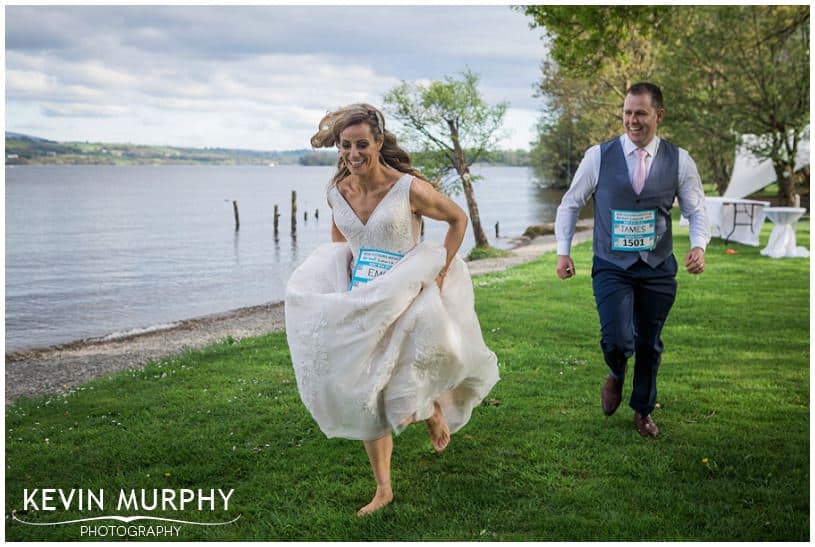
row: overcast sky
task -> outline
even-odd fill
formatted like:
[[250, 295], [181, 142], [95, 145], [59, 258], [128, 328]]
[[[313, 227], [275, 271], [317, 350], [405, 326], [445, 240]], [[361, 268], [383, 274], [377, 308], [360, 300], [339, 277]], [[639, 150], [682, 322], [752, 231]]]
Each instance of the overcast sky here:
[[482, 95], [489, 103], [510, 102], [505, 127], [509, 132], [501, 147], [527, 149], [542, 102], [532, 96], [545, 50], [539, 31], [528, 28], [528, 18], [506, 6], [412, 6], [390, 7], [356, 6], [245, 6], [241, 7], [189, 6], [6, 6], [6, 130], [54, 139], [277, 150], [306, 148], [321, 116], [329, 109], [356, 101], [381, 105], [383, 94], [402, 80], [417, 82], [460, 74], [466, 67], [480, 75]]

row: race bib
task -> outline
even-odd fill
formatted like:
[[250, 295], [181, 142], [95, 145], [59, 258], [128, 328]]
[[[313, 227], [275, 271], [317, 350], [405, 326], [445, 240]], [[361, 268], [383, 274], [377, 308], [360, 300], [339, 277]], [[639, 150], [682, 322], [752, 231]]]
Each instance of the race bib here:
[[352, 274], [349, 291], [355, 287], [368, 282], [384, 274], [392, 268], [404, 255], [375, 249], [360, 249], [357, 261]]
[[656, 210], [633, 211], [613, 209], [612, 214], [612, 251], [635, 252], [653, 250], [656, 243]]

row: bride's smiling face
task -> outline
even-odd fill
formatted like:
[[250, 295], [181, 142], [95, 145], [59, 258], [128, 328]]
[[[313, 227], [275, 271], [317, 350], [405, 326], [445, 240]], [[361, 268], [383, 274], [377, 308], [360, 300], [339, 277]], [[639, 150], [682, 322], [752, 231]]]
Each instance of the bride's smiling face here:
[[359, 123], [346, 128], [340, 133], [339, 146], [340, 155], [352, 175], [363, 175], [370, 172], [377, 164], [382, 143], [377, 141], [372, 134], [370, 126], [366, 123]]

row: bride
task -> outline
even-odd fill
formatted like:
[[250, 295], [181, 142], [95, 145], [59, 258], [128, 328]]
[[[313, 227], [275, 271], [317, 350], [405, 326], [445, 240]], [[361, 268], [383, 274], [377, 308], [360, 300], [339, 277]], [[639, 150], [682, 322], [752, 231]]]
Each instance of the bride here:
[[[424, 179], [412, 166], [409, 155], [397, 145], [395, 136], [386, 130], [382, 112], [367, 104], [354, 104], [325, 115], [311, 141], [312, 147], [339, 147], [337, 171], [328, 187], [327, 199], [333, 214], [332, 241], [317, 248], [292, 274], [287, 286], [285, 304], [287, 337], [301, 399], [326, 436], [362, 440], [376, 480], [376, 492], [370, 503], [358, 510], [359, 517], [380, 510], [394, 499], [389, 477], [393, 437], [412, 423], [425, 421], [433, 448], [439, 453], [447, 447], [451, 436], [468, 422], [474, 407], [480, 403], [499, 379], [496, 356], [484, 343], [474, 309], [472, 284], [466, 264], [456, 254], [463, 240], [468, 220], [463, 210]], [[422, 216], [446, 222], [449, 226], [443, 245], [418, 241]]]

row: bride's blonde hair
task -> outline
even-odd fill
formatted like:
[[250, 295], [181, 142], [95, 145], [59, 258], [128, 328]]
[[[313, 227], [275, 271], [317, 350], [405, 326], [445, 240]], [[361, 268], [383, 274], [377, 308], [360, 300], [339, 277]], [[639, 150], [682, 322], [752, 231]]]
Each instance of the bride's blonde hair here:
[[[396, 136], [385, 129], [385, 123], [383, 115], [377, 108], [365, 103], [356, 103], [326, 114], [319, 123], [319, 130], [312, 136], [310, 141], [313, 148], [338, 146], [341, 132], [351, 126], [363, 123], [368, 125], [375, 140], [384, 139], [379, 158], [380, 163], [391, 167], [401, 172], [411, 174], [417, 177], [423, 178], [420, 172], [413, 167], [409, 154], [397, 145]], [[337, 162], [337, 171], [331, 181], [331, 186], [335, 185], [351, 173], [340, 156]]]

